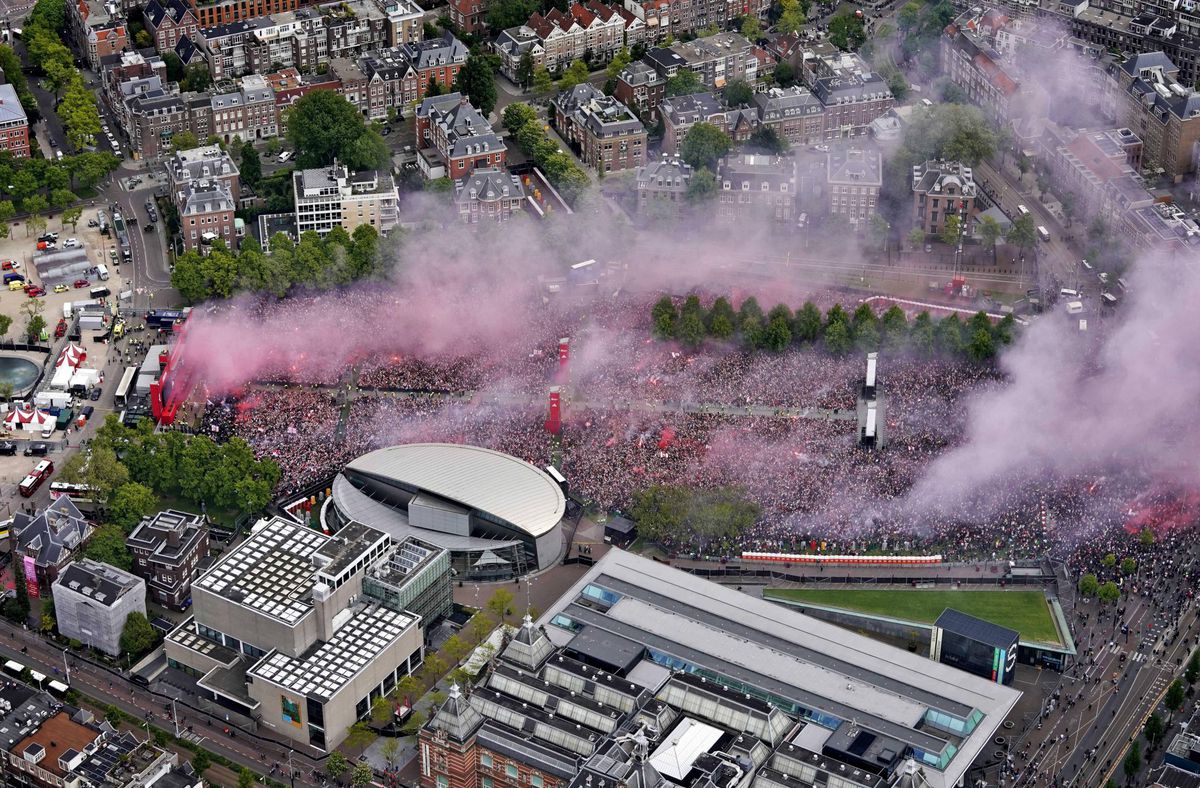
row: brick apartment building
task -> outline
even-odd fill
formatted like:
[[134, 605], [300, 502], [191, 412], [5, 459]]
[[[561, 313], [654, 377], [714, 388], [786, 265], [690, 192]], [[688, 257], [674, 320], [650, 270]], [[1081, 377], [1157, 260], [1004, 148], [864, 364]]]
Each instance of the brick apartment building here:
[[66, 3], [67, 23], [75, 40], [81, 43], [85, 59], [91, 69], [99, 71], [101, 59], [119, 53], [128, 46], [128, 34], [124, 18], [119, 13], [119, 7], [105, 4], [102, 0], [70, 0]]
[[208, 553], [208, 528], [202, 516], [172, 510], [167, 510], [143, 519], [126, 538], [126, 544], [133, 557], [133, 571], [146, 581], [147, 596], [155, 603], [174, 610], [186, 610], [191, 601], [191, 585]]
[[0, 149], [7, 151], [17, 158], [28, 158], [30, 154], [29, 124], [27, 116], [12, 85], [3, 83], [0, 87]]
[[553, 102], [555, 127], [567, 142], [578, 149], [580, 158], [585, 165], [602, 172], [609, 172], [637, 168], [646, 162], [647, 132], [640, 120], [624, 105], [613, 97], [605, 95], [590, 83], [582, 83], [556, 97]]
[[156, 50], [160, 52], [173, 51], [183, 37], [194, 38], [198, 29], [197, 20], [190, 7], [182, 0], [150, 0], [144, 10], [144, 22], [146, 30], [154, 40]]
[[506, 146], [487, 121], [469, 102], [466, 96], [456, 93], [426, 98], [416, 110], [416, 132], [418, 145], [425, 151], [431, 151], [445, 165], [449, 178], [456, 180], [467, 176], [477, 167], [503, 168], [506, 161]]
[[197, 249], [204, 251], [216, 240], [222, 240], [229, 249], [236, 249], [238, 239], [234, 214], [236, 206], [226, 183], [213, 179], [203, 179], [186, 183], [174, 196], [180, 219], [181, 233], [185, 249], [189, 251]]
[[620, 102], [642, 114], [644, 118], [652, 122], [656, 121], [659, 115], [658, 108], [665, 96], [666, 79], [648, 64], [643, 61], [634, 61], [621, 71], [617, 78], [613, 95]]

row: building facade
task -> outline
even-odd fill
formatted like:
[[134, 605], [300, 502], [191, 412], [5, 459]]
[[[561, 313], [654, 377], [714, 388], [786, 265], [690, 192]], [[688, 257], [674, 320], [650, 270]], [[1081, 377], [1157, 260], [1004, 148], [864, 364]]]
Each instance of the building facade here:
[[503, 222], [520, 213], [525, 201], [525, 190], [520, 178], [504, 170], [493, 168], [477, 168], [469, 176], [455, 183], [455, 199], [460, 221], [471, 224], [487, 221]]
[[330, 167], [294, 171], [293, 175], [296, 230], [298, 235], [311, 230], [323, 236], [338, 225], [350, 234], [361, 225], [371, 226], [383, 236], [398, 223], [398, 197], [392, 175], [377, 171], [352, 172], [336, 162]]
[[678, 153], [673, 158], [664, 153], [660, 159], [651, 161], [637, 170], [636, 181], [639, 215], [645, 217], [654, 217], [662, 213], [678, 216], [687, 199], [688, 190], [693, 173], [692, 167], [679, 159]]
[[28, 158], [30, 154], [29, 124], [27, 116], [13, 87], [9, 84], [2, 84], [0, 88], [0, 149], [7, 151], [17, 158]]
[[724, 158], [720, 162], [717, 175], [720, 190], [716, 205], [717, 220], [726, 223], [737, 223], [755, 220], [789, 224], [794, 220], [796, 192], [795, 161], [791, 158], [756, 154], [736, 154]]
[[171, 510], [166, 510], [143, 519], [126, 538], [126, 544], [134, 559], [133, 571], [145, 580], [149, 597], [154, 603], [176, 610], [186, 610], [191, 605], [191, 585], [208, 555], [208, 529], [204, 518], [198, 515]]
[[424, 99], [417, 109], [415, 122], [418, 146], [429, 148], [444, 165], [450, 178], [456, 180], [467, 176], [477, 167], [503, 168], [506, 161], [506, 146], [487, 121], [469, 102], [468, 98], [457, 92]]
[[939, 160], [913, 166], [912, 183], [915, 226], [922, 228], [927, 235], [940, 235], [945, 228], [947, 216], [958, 216], [961, 222], [960, 231], [967, 236], [973, 234], [976, 209], [977, 186], [973, 179], [972, 169], [958, 162]]
[[555, 126], [566, 142], [578, 150], [581, 161], [586, 165], [603, 173], [637, 168], [645, 162], [648, 135], [640, 120], [621, 102], [585, 82], [558, 95], [553, 101]]
[[883, 165], [881, 151], [872, 147], [839, 147], [827, 153], [826, 192], [829, 196], [828, 212], [832, 216], [841, 218], [856, 232], [864, 231], [873, 217], [877, 215], [879, 194], [883, 180]]
[[229, 249], [236, 249], [238, 244], [237, 226], [235, 218], [236, 205], [227, 185], [222, 181], [211, 179], [202, 179], [186, 183], [174, 196], [180, 223], [180, 234], [186, 251], [197, 250], [206, 252], [214, 241], [222, 240]]
[[87, 559], [82, 559], [65, 567], [52, 587], [58, 631], [65, 637], [76, 640], [113, 656], [119, 656], [122, 652], [120, 641], [127, 617], [134, 612], [146, 614], [146, 584], [142, 579], [109, 565]]
[[363, 581], [369, 569], [396, 552], [387, 534], [352, 523], [332, 537], [278, 517], [256, 523], [249, 538], [224, 556], [193, 585], [193, 615], [167, 636], [165, 649], [169, 664], [199, 677], [198, 688], [213, 701], [258, 719], [260, 724], [289, 739], [330, 751], [345, 739], [353, 722], [369, 717], [373, 700], [389, 694], [400, 680], [423, 663], [422, 622], [418, 615], [396, 610], [364, 594]]
[[1162, 169], [1165, 175], [1177, 182], [1196, 169], [1197, 151], [1200, 147], [1200, 92], [1179, 82], [1180, 71], [1163, 52], [1151, 52], [1133, 56], [1112, 70], [1116, 102], [1118, 124], [1130, 128], [1142, 141], [1143, 166]]
[[156, 50], [160, 52], [173, 51], [183, 38], [194, 38], [198, 30], [198, 24], [195, 16], [184, 0], [150, 0], [144, 10], [144, 27], [154, 40]]
[[666, 79], [644, 61], [636, 61], [631, 63], [618, 75], [613, 95], [619, 101], [638, 112], [646, 119], [652, 122], [658, 119], [658, 108], [665, 96]]
[[46, 508], [34, 515], [19, 511], [14, 513], [12, 526], [14, 562], [24, 579], [30, 597], [43, 596], [49, 593], [61, 570], [73, 561], [92, 532], [92, 525], [68, 496], [62, 496], [50, 502]]

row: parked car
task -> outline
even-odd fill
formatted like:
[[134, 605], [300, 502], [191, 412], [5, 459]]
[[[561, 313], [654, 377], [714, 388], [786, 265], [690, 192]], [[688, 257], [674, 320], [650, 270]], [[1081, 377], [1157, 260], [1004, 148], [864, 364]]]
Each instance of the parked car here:
[[36, 251], [47, 251], [55, 249], [57, 245], [55, 241], [39, 241], [36, 245]]
[[16, 443], [11, 441], [0, 442], [0, 455], [5, 456], [15, 456], [17, 448]]
[[56, 326], [55, 333], [55, 337], [58, 338], [65, 336], [68, 326], [66, 319], [60, 318]]
[[73, 288], [79, 289], [86, 288], [90, 286], [89, 280], [85, 279], [78, 279], [73, 282]]
[[90, 391], [89, 398], [92, 401], [98, 401], [102, 395], [102, 391], [101, 387], [97, 386]]
[[72, 237], [67, 239], [63, 244], [63, 249], [71, 249], [80, 247], [80, 243], [77, 238]]
[[90, 405], [86, 405], [81, 408], [80, 413], [83, 417], [89, 419], [93, 415], [94, 411], [94, 407]]
[[53, 293], [61, 293], [66, 292], [70, 289], [64, 284], [60, 283], [55, 285], [52, 289]]
[[55, 232], [49, 232], [42, 235], [37, 239], [40, 241], [57, 241], [59, 235]]
[[46, 295], [46, 291], [42, 287], [35, 285], [26, 288], [27, 296], [30, 298], [37, 298]]
[[48, 454], [49, 448], [47, 444], [43, 443], [31, 443], [26, 448], [24, 452], [24, 456], [45, 456]]
[[13, 271], [18, 270], [21, 266], [20, 261], [11, 260], [7, 260], [0, 263], [0, 270], [7, 271]]

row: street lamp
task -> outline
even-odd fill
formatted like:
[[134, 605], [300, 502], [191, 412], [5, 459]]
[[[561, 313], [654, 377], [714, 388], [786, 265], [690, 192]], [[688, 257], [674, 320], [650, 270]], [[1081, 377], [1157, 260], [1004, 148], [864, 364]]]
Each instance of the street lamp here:
[[171, 702], [172, 714], [175, 730], [175, 735], [177, 739], [180, 736], [179, 725], [176, 707], [176, 698], [172, 697]]
[[65, 672], [66, 681], [69, 686], [70, 683], [70, 668], [69, 663], [67, 657], [68, 648], [64, 647], [62, 650]]

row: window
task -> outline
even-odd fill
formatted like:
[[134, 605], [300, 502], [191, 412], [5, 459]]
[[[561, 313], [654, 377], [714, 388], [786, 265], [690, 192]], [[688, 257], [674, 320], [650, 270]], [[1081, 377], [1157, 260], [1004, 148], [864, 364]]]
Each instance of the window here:
[[480, 766], [484, 768], [492, 768], [493, 764], [493, 759], [491, 755], [487, 753], [483, 753], [480, 757]]
[[505, 772], [507, 777], [515, 779], [518, 777], [518, 766], [512, 763], [508, 763], [505, 767]]
[[532, 774], [529, 779], [530, 785], [534, 788], [543, 788], [543, 779], [540, 775]]
[[491, 777], [483, 776], [481, 779], [481, 788], [493, 788], [493, 780]]
[[449, 781], [447, 776], [438, 774], [436, 782], [438, 788], [449, 788]]

